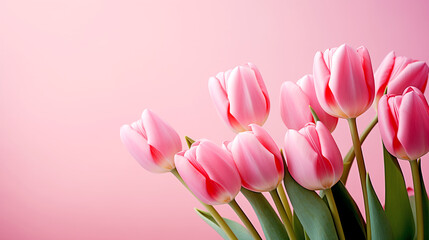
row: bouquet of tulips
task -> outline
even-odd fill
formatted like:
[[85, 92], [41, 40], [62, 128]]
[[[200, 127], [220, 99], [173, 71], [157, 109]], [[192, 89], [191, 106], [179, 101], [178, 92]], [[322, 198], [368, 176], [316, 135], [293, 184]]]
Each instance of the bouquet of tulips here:
[[[183, 151], [181, 141], [175, 130], [150, 110], [144, 110], [141, 119], [120, 129], [121, 140], [133, 157], [147, 170], [153, 172], [171, 172], [201, 203], [207, 211], [197, 209], [197, 214], [225, 239], [342, 239], [429, 239], [429, 203], [422, 176], [420, 158], [429, 151], [429, 105], [423, 94], [427, 84], [429, 69], [426, 63], [389, 53], [374, 74], [368, 50], [364, 47], [354, 48], [344, 44], [336, 48], [328, 49], [315, 55], [312, 75], [306, 75], [296, 83], [286, 81], [281, 87], [281, 117], [287, 128], [282, 151], [262, 126], [269, 115], [270, 100], [260, 72], [253, 63], [241, 65], [210, 78], [208, 83], [210, 95], [220, 116], [237, 134], [232, 141], [226, 141], [220, 146], [206, 139], [196, 140], [185, 137], [189, 149]], [[385, 186], [385, 204], [379, 201], [365, 167], [361, 144], [377, 123], [383, 142]], [[354, 158], [357, 163], [363, 196], [365, 219], [345, 186]], [[343, 158], [331, 133], [336, 127], [339, 118], [348, 120], [353, 145], [347, 155]], [[257, 216], [263, 232], [258, 232], [235, 200], [240, 191], [250, 203]], [[373, 105], [378, 114], [359, 137], [355, 119]], [[414, 191], [407, 190], [402, 171], [397, 159], [408, 160], [412, 171]], [[213, 206], [220, 204], [229, 204], [241, 220], [242, 224], [220, 216]], [[268, 202], [263, 192], [270, 192], [275, 207]]]

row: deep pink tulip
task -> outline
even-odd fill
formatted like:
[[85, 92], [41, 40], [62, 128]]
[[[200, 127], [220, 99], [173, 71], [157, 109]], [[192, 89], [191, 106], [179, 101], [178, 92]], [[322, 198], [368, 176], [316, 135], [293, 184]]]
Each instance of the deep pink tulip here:
[[314, 59], [313, 72], [315, 83], [316, 94], [322, 108], [330, 115], [342, 118], [355, 118], [365, 112], [371, 105], [374, 99], [375, 92], [374, 87], [374, 80], [370, 57], [366, 47], [359, 47], [356, 50], [344, 44], [337, 48], [327, 49], [324, 53], [317, 52]]
[[208, 140], [202, 140], [194, 143], [189, 150], [187, 150], [180, 152], [175, 155], [175, 163], [178, 172], [193, 193], [203, 202], [210, 205], [224, 204], [233, 200], [240, 190], [241, 186], [240, 176], [234, 163], [231, 154], [226, 150]]
[[307, 123], [311, 122], [315, 123], [309, 107], [311, 105], [319, 118], [332, 133], [336, 127], [338, 120], [338, 118], [331, 116], [324, 111], [320, 105], [317, 99], [315, 90], [313, 76], [311, 75], [306, 75], [295, 84], [295, 83], [287, 81], [282, 84], [280, 96], [280, 107], [282, 119], [287, 128], [298, 130], [304, 127]]
[[120, 129], [120, 137], [123, 143], [132, 156], [139, 162], [142, 167], [151, 172], [159, 173], [160, 172], [168, 172], [175, 168], [174, 161], [174, 155], [182, 149], [181, 141], [177, 132], [154, 113], [146, 108], [142, 114], [142, 118], [130, 125], [123, 125]]
[[242, 131], [249, 130], [248, 125], [254, 123], [259, 125], [263, 125], [268, 116], [270, 108], [270, 103], [267, 90], [261, 75], [259, 71], [254, 64], [249, 63], [244, 65], [238, 66], [225, 72], [219, 72], [216, 76], [209, 79], [209, 91], [212, 99], [218, 112], [224, 121], [233, 129], [238, 132]]
[[391, 94], [383, 95], [379, 102], [378, 109], [378, 117], [380, 133], [384, 144], [386, 148], [390, 153], [398, 158], [406, 160], [415, 160], [426, 154], [429, 150], [429, 106], [424, 96], [419, 89], [413, 87], [409, 87], [404, 90], [403, 95], [395, 95]]
[[237, 134], [235, 138], [228, 146], [231, 152], [235, 163], [240, 174], [243, 187], [253, 191], [259, 192], [270, 191], [276, 188], [283, 178], [284, 174], [283, 162], [280, 153], [279, 149], [269, 134], [261, 127], [255, 124], [250, 125], [251, 130]]
[[413, 86], [417, 88], [422, 92], [424, 92], [427, 84], [428, 78], [429, 68], [427, 64], [423, 61], [419, 61], [410, 59], [402, 56], [397, 57], [393, 51], [386, 56], [375, 73], [376, 105], [381, 97], [384, 93], [386, 87], [388, 87], [387, 94], [394, 94], [398, 95], [402, 94], [405, 89], [410, 86]]
[[285, 136], [285, 154], [289, 171], [292, 177], [302, 186], [310, 190], [320, 190], [330, 188], [338, 182], [343, 172], [343, 163], [340, 151], [331, 134], [324, 124], [319, 121], [316, 124], [312, 123], [308, 123], [305, 127], [298, 131], [292, 129], [288, 130]]

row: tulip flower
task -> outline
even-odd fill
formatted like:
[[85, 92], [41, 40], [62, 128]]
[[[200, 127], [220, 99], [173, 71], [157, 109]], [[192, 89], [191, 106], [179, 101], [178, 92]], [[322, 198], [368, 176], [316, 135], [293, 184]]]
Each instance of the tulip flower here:
[[287, 161], [288, 169], [292, 177], [302, 186], [310, 190], [316, 190], [329, 189], [338, 182], [342, 174], [343, 168], [343, 164], [341, 154], [331, 134], [322, 122], [318, 121], [315, 125], [314, 123], [309, 123], [303, 128], [298, 131], [291, 129], [288, 130], [285, 136], [285, 156]]
[[129, 125], [123, 125], [120, 129], [120, 137], [126, 148], [135, 159], [139, 162], [142, 167], [151, 172], [158, 173], [171, 171], [175, 168], [174, 161], [174, 155], [182, 149], [181, 141], [177, 132], [154, 113], [146, 108], [142, 114], [141, 119]]
[[376, 107], [387, 86], [387, 94], [393, 94], [400, 95], [407, 87], [412, 86], [416, 87], [422, 92], [424, 92], [427, 84], [429, 69], [428, 65], [423, 61], [413, 60], [402, 56], [396, 57], [395, 53], [392, 50], [384, 59], [375, 73], [374, 78], [375, 78], [376, 100]]
[[309, 107], [310, 105], [314, 110], [319, 118], [331, 132], [333, 132], [338, 122], [338, 118], [331, 116], [324, 111], [320, 105], [317, 99], [315, 90], [313, 76], [311, 75], [306, 75], [295, 84], [295, 83], [287, 81], [282, 84], [280, 97], [281, 99], [280, 104], [281, 116], [283, 121], [287, 128], [298, 130], [304, 127], [307, 123], [311, 122], [315, 123]]
[[177, 170], [191, 191], [203, 202], [210, 205], [224, 204], [232, 201], [241, 189], [241, 182], [240, 177], [231, 155], [228, 151], [207, 140], [202, 140], [194, 143], [189, 150], [181, 151], [175, 155], [175, 162]]
[[359, 47], [356, 50], [344, 44], [337, 48], [328, 49], [324, 52], [317, 52], [314, 58], [313, 72], [315, 84], [316, 94], [322, 108], [329, 114], [333, 116], [347, 119], [351, 118], [355, 118], [365, 112], [371, 105], [374, 99], [374, 80], [370, 57], [366, 47]]
[[279, 149], [269, 134], [261, 127], [255, 124], [250, 125], [251, 130], [237, 134], [233, 141], [228, 146], [232, 154], [235, 163], [240, 174], [243, 187], [256, 192], [272, 191], [276, 188], [283, 178], [284, 174], [283, 163]]
[[242, 131], [249, 130], [248, 125], [254, 123], [259, 125], [263, 125], [268, 116], [270, 108], [270, 103], [267, 90], [263, 81], [261, 74], [254, 64], [249, 63], [234, 68], [225, 72], [219, 72], [216, 76], [209, 79], [209, 92], [217, 110], [223, 120], [234, 130], [238, 132]]
[[414, 160], [419, 158], [429, 151], [429, 107], [426, 99], [419, 89], [414, 87], [409, 87], [404, 90], [403, 95], [397, 95], [389, 94], [385, 95], [380, 99], [378, 107], [379, 125], [381, 136], [384, 144], [386, 148], [390, 153], [398, 158], [406, 160]]

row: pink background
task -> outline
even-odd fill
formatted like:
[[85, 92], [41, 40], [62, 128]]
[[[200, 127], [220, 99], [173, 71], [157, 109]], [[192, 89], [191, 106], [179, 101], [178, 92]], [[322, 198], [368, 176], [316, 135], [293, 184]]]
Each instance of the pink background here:
[[[369, 49], [375, 70], [388, 51], [396, 50], [398, 54], [429, 61], [429, 2], [417, 1], [412, 4], [401, 1], [315, 1], [310, 3], [301, 1], [139, 1], [64, 0], [24, 1], [1, 1], [0, 5], [0, 239], [104, 239], [216, 239], [220, 238], [194, 213], [193, 208], [202, 206], [169, 174], [158, 175], [145, 172], [125, 150], [119, 139], [119, 126], [137, 120], [144, 108], [151, 108], [174, 127], [181, 136], [188, 135], [195, 138], [209, 138], [219, 143], [234, 136], [217, 115], [208, 94], [207, 81], [210, 76], [239, 64], [251, 61], [258, 66], [266, 82], [272, 103], [272, 111], [265, 126], [281, 147], [285, 129], [279, 114], [279, 91], [282, 81], [295, 81], [312, 70], [313, 57], [316, 51], [346, 43], [355, 47], [364, 45]], [[377, 193], [384, 202], [384, 182], [378, 130], [372, 133], [364, 146], [367, 167], [372, 177]], [[334, 135], [343, 153], [351, 146], [347, 125], [341, 121]], [[362, 207], [357, 170], [354, 166], [348, 186]], [[358, 122], [361, 131], [375, 113], [371, 108]], [[411, 186], [409, 166], [405, 161], [404, 167], [407, 183]], [[218, 208], [226, 216], [235, 218], [227, 206]], [[424, 174], [429, 171], [428, 159], [423, 161]], [[243, 198], [237, 200], [248, 209]], [[424, 178], [429, 184], [429, 173]]]

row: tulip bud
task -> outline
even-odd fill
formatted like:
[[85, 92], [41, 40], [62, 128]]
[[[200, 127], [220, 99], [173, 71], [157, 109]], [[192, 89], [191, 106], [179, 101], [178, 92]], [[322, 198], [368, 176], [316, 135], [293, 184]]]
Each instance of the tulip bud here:
[[337, 48], [329, 49], [324, 52], [317, 52], [314, 59], [313, 72], [317, 97], [322, 108], [329, 114], [333, 116], [347, 119], [351, 118], [355, 118], [365, 112], [371, 105], [374, 99], [374, 80], [370, 57], [366, 47], [359, 47], [356, 50], [344, 44]]
[[283, 121], [287, 128], [298, 130], [304, 127], [307, 123], [311, 122], [315, 123], [309, 107], [310, 105], [314, 110], [319, 118], [331, 132], [334, 131], [338, 121], [338, 118], [331, 116], [324, 111], [320, 105], [317, 99], [315, 90], [313, 76], [311, 75], [306, 75], [295, 84], [295, 83], [287, 81], [282, 84], [280, 97], [281, 99], [280, 104], [281, 116]]
[[194, 143], [189, 150], [185, 150], [180, 152], [175, 155], [175, 162], [177, 170], [191, 191], [203, 202], [210, 205], [224, 204], [232, 201], [241, 189], [241, 182], [239, 174], [233, 161], [230, 153], [208, 140], [202, 140]]
[[234, 130], [238, 132], [242, 131], [249, 130], [248, 125], [254, 123], [259, 125], [263, 125], [268, 116], [270, 108], [270, 103], [267, 90], [263, 81], [261, 74], [254, 64], [249, 63], [224, 72], [220, 72], [216, 76], [209, 79], [209, 92], [217, 110], [223, 120]]
[[417, 88], [422, 92], [424, 92], [427, 84], [429, 69], [427, 64], [423, 61], [413, 60], [402, 56], [396, 57], [394, 52], [392, 50], [384, 59], [375, 73], [374, 78], [375, 78], [376, 100], [376, 107], [387, 86], [387, 94], [394, 94], [398, 95], [402, 94], [405, 89], [410, 86], [413, 86]]
[[142, 118], [130, 125], [123, 125], [120, 129], [120, 138], [126, 148], [135, 159], [139, 162], [142, 167], [151, 172], [157, 173], [170, 171], [175, 168], [174, 161], [174, 155], [182, 149], [181, 141], [177, 132], [154, 113], [146, 108], [142, 114]]
[[228, 146], [232, 154], [235, 163], [240, 174], [243, 187], [256, 192], [270, 191], [276, 188], [283, 178], [284, 174], [283, 163], [279, 149], [269, 134], [261, 127], [255, 124], [250, 124], [251, 131], [242, 132], [236, 135], [235, 139]]
[[302, 186], [310, 190], [321, 190], [330, 188], [338, 182], [343, 172], [343, 163], [340, 151], [331, 134], [322, 122], [318, 121], [316, 124], [312, 123], [309, 123], [303, 128], [298, 131], [291, 129], [288, 130], [285, 136], [285, 156], [287, 161], [288, 169], [292, 177]]
[[379, 102], [378, 109], [378, 117], [380, 133], [384, 144], [386, 148], [390, 153], [398, 158], [406, 160], [415, 160], [426, 154], [429, 150], [429, 106], [424, 96], [419, 89], [413, 87], [409, 87], [404, 90], [403, 95], [396, 95], [390, 94], [382, 96]]

